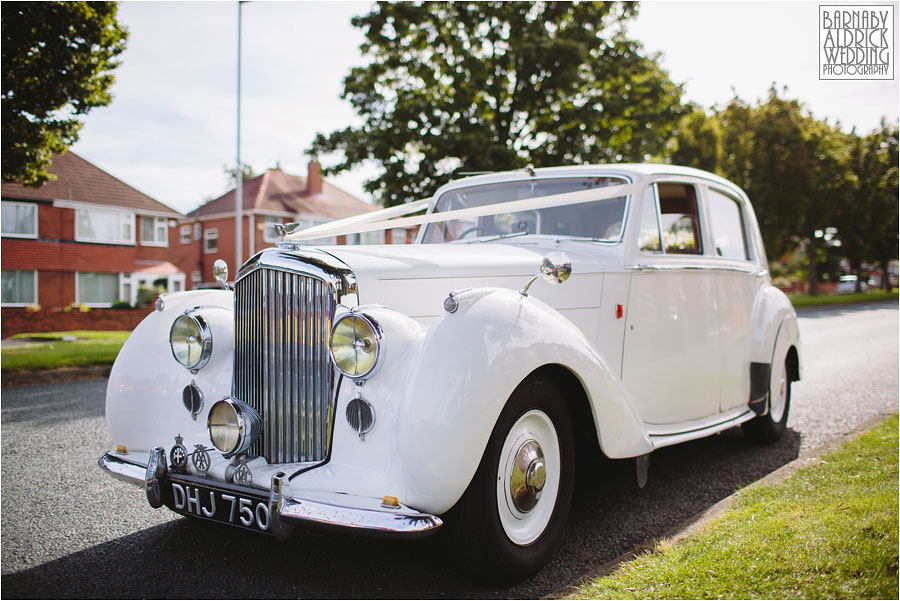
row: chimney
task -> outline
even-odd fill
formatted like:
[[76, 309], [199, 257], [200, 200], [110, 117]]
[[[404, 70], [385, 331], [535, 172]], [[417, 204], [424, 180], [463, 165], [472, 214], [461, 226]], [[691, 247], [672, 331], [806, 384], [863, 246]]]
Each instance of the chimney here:
[[322, 193], [323, 187], [321, 171], [321, 165], [317, 160], [313, 159], [308, 164], [307, 193], [311, 195], [317, 195]]

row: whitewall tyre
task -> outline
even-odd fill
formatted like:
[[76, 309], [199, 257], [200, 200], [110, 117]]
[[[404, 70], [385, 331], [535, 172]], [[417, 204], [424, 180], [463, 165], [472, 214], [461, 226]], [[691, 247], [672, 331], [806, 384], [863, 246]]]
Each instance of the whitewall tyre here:
[[452, 514], [451, 527], [467, 567], [482, 578], [496, 583], [507, 584], [518, 581], [538, 571], [549, 561], [562, 539], [573, 494], [575, 453], [570, 416], [559, 390], [548, 380], [532, 378], [522, 383], [514, 392], [498, 419], [475, 476]]

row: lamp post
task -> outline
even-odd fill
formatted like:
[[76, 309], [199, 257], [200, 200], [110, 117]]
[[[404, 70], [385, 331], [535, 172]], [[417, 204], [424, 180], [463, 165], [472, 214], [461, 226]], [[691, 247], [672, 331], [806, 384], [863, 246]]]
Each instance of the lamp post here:
[[243, 0], [238, 0], [238, 9], [237, 62], [237, 108], [236, 131], [236, 177], [235, 200], [235, 275], [238, 271], [242, 263], [242, 199], [243, 177], [240, 152], [241, 144], [241, 46], [242, 10]]

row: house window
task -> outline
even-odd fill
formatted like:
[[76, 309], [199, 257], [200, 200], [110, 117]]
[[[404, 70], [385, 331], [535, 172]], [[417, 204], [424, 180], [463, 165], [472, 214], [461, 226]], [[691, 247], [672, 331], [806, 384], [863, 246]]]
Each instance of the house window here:
[[199, 222], [193, 225], [194, 231], [194, 240], [198, 242], [201, 238], [202, 234], [202, 226]]
[[29, 203], [2, 202], [2, 214], [0, 214], [0, 223], [2, 223], [2, 235], [12, 237], [37, 238], [37, 205]]
[[407, 236], [407, 230], [403, 229], [392, 229], [391, 232], [391, 244], [406, 244]]
[[[300, 230], [306, 229], [329, 222], [331, 220], [325, 219], [308, 218], [300, 220]], [[327, 237], [312, 239], [304, 241], [304, 244], [315, 245], [333, 245], [337, 244], [336, 237], [332, 236], [331, 237]], [[352, 236], [348, 236], [348, 242], [346, 243], [350, 244], [349, 239]]]
[[191, 274], [191, 288], [196, 289], [202, 281], [202, 275], [200, 271], [193, 271]]
[[218, 230], [214, 228], [205, 231], [204, 236], [205, 241], [204, 245], [204, 249], [206, 253], [214, 253], [218, 251]]
[[161, 217], [141, 216], [141, 244], [147, 246], [168, 246], [168, 229], [167, 218]]
[[2, 269], [2, 276], [2, 304], [5, 305], [22, 305], [35, 304], [37, 301], [37, 272], [33, 270], [12, 270]]
[[134, 228], [135, 218], [134, 213], [115, 211], [76, 209], [76, 230], [75, 235], [76, 241], [100, 243], [125, 244], [135, 244]]
[[385, 238], [385, 234], [384, 230], [380, 230], [376, 231], [367, 232], [363, 233], [363, 239], [362, 243], [369, 245], [380, 244], [384, 244]]
[[264, 233], [263, 237], [265, 242], [278, 242], [280, 238], [276, 229], [276, 225], [282, 224], [282, 219], [278, 217], [265, 217], [264, 229]]
[[119, 282], [119, 274], [83, 272], [77, 272], [76, 287], [76, 301], [81, 304], [97, 306], [109, 306], [118, 300], [120, 291]]
[[181, 244], [189, 244], [192, 240], [192, 230], [191, 225], [182, 225], [180, 228], [180, 240]]

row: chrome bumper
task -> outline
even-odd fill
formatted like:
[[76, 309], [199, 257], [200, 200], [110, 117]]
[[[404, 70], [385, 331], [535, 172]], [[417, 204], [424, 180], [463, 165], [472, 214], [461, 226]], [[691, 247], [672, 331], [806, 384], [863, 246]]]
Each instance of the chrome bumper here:
[[[350, 495], [339, 495], [342, 502], [338, 504], [324, 499], [285, 497], [283, 493], [283, 473], [273, 477], [269, 493], [269, 504], [270, 514], [273, 518], [270, 525], [271, 533], [281, 540], [290, 537], [294, 526], [314, 527], [354, 532], [360, 534], [401, 538], [419, 538], [435, 533], [442, 524], [440, 517], [416, 511], [401, 504], [397, 508], [385, 509], [376, 509], [372, 499]], [[115, 478], [144, 488], [147, 492], [149, 503], [155, 507], [160, 507], [159, 494], [167, 472], [163, 452], [162, 462], [153, 460], [157, 453], [151, 452], [150, 465], [143, 465], [112, 453], [104, 453], [98, 460], [99, 467]], [[215, 486], [215, 482], [210, 482], [210, 486]]]

